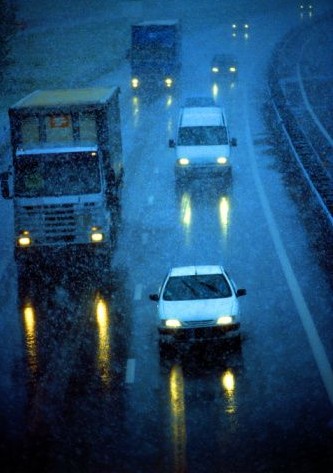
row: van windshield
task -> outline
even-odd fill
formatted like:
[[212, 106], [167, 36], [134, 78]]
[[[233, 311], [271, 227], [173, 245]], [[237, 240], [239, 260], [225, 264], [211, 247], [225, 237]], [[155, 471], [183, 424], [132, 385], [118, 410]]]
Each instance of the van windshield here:
[[228, 144], [228, 139], [226, 127], [222, 126], [199, 126], [195, 127], [181, 127], [179, 130], [177, 146], [195, 146], [220, 145], [224, 145]]

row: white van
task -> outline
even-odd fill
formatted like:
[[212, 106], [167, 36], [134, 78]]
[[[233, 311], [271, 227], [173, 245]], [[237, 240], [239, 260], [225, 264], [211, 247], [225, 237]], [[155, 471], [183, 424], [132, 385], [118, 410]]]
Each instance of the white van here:
[[169, 147], [175, 148], [176, 152], [175, 172], [177, 180], [187, 177], [200, 177], [202, 176], [211, 177], [215, 176], [227, 178], [231, 178], [230, 146], [237, 146], [236, 138], [230, 139], [225, 116], [223, 109], [215, 105], [213, 99], [202, 97], [187, 100], [181, 110], [180, 115], [176, 140], [169, 140]]

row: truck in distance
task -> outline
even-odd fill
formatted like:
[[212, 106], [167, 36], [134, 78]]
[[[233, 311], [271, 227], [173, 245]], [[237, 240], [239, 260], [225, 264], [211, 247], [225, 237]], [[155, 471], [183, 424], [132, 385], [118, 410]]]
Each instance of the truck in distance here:
[[157, 21], [144, 21], [131, 25], [131, 48], [128, 54], [131, 66], [131, 84], [133, 89], [139, 89], [154, 86], [163, 87], [167, 89], [173, 88], [175, 84], [178, 80], [181, 68], [181, 25], [179, 20], [161, 20]]
[[[15, 239], [15, 257], [21, 259], [33, 257], [36, 250], [47, 250], [66, 247], [91, 249], [94, 254], [109, 254], [115, 243], [117, 214], [119, 211], [123, 171], [122, 145], [119, 100], [120, 87], [103, 88], [70, 89], [56, 90], [38, 90], [30, 94], [9, 108], [12, 155], [12, 164], [8, 172], [2, 173], [1, 180], [2, 195], [6, 198], [13, 198], [14, 204]], [[13, 175], [13, 193], [9, 191], [8, 178]]]

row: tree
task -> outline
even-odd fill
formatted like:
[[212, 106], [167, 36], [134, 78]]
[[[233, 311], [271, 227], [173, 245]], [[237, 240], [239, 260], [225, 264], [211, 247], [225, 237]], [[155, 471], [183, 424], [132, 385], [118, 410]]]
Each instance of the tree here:
[[6, 0], [0, 0], [0, 13], [1, 11], [0, 20], [0, 81], [4, 74], [5, 67], [7, 66], [9, 62], [8, 60], [10, 48], [9, 43], [11, 36], [14, 34], [16, 26], [15, 25], [15, 16], [14, 9], [13, 5]]

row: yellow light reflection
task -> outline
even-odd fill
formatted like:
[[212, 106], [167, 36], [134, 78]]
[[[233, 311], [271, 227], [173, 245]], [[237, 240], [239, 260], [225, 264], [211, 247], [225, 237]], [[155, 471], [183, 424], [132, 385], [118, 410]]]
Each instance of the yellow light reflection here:
[[30, 370], [33, 375], [36, 374], [37, 368], [38, 367], [37, 350], [36, 322], [35, 311], [31, 304], [29, 303], [23, 307], [24, 330], [25, 334], [25, 339], [28, 361], [28, 365]]
[[219, 205], [219, 217], [221, 229], [224, 236], [227, 236], [230, 220], [229, 222], [230, 205], [229, 198], [224, 196], [220, 198]]
[[134, 121], [134, 126], [137, 126], [139, 119], [140, 104], [139, 97], [137, 96], [133, 96], [132, 99], [132, 113]]
[[222, 375], [221, 378], [221, 382], [226, 398], [227, 402], [225, 410], [227, 414], [235, 414], [236, 410], [235, 395], [235, 377], [231, 370], [227, 369]]
[[191, 199], [190, 195], [186, 192], [185, 191], [181, 198], [181, 203], [180, 216], [181, 222], [185, 232], [186, 239], [186, 243], [188, 243], [188, 241], [190, 233], [190, 228], [192, 221], [192, 210]]
[[170, 375], [170, 393], [171, 415], [172, 437], [174, 448], [174, 467], [172, 471], [179, 473], [184, 473], [187, 471], [186, 462], [186, 431], [185, 412], [184, 389], [184, 379], [182, 370], [180, 366], [174, 365], [171, 370]]
[[214, 99], [216, 100], [218, 96], [219, 92], [219, 88], [217, 84], [218, 83], [214, 83], [212, 87], [212, 94]]
[[173, 99], [172, 95], [168, 95], [166, 101], [166, 107], [168, 108], [172, 105], [173, 101]]
[[103, 298], [99, 296], [96, 301], [96, 317], [98, 329], [98, 352], [97, 356], [98, 362], [98, 367], [101, 378], [104, 384], [107, 386], [110, 384], [110, 371], [109, 367], [110, 357], [110, 345], [109, 322], [109, 313], [108, 306], [106, 302]]

